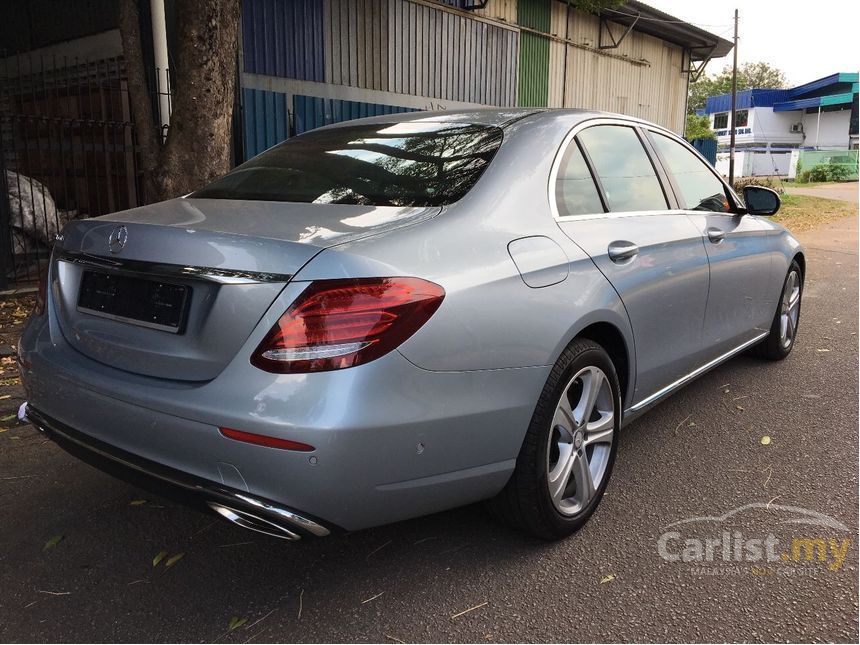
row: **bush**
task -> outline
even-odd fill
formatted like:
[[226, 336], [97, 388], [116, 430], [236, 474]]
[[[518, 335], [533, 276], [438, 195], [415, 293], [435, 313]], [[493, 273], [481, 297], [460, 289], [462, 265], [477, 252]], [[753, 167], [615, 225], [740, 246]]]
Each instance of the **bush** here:
[[784, 192], [783, 182], [778, 178], [772, 177], [747, 177], [735, 179], [733, 187], [738, 194], [742, 194], [743, 187], [752, 185], [763, 186], [774, 190], [779, 194], [783, 194]]
[[850, 174], [848, 167], [842, 164], [828, 163], [826, 164], [820, 164], [816, 165], [809, 170], [802, 173], [804, 181], [825, 182], [846, 181]]

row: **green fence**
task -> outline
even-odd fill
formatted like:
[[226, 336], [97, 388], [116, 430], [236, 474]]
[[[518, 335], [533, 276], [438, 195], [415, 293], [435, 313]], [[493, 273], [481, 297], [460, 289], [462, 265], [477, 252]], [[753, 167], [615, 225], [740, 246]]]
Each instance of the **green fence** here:
[[806, 178], [813, 181], [824, 181], [836, 179], [843, 180], [858, 180], [858, 150], [800, 150], [799, 155], [797, 173], [799, 177], [808, 171], [812, 175]]

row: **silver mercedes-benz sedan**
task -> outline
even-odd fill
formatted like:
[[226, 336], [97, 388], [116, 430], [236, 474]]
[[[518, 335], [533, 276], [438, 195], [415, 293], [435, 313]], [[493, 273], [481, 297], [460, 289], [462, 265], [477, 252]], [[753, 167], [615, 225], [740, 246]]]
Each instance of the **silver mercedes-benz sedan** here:
[[772, 360], [786, 358], [796, 339], [805, 267], [803, 249], [783, 227], [761, 217], [776, 213], [780, 198], [767, 188], [747, 187], [741, 200], [692, 146], [663, 128], [635, 119], [590, 111], [521, 109], [391, 115], [334, 125], [286, 140], [187, 197], [67, 225], [55, 244], [44, 290], [20, 342], [18, 357], [27, 393], [26, 417], [68, 451], [116, 475], [217, 512], [237, 525], [288, 539], [370, 527], [487, 499], [493, 513], [525, 531], [550, 540], [571, 534], [593, 513], [608, 484], [622, 426], [697, 376], [745, 349]]

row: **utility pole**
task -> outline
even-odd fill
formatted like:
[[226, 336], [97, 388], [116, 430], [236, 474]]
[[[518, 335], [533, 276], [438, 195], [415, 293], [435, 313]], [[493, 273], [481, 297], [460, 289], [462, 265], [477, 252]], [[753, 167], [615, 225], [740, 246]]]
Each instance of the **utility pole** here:
[[729, 169], [729, 181], [730, 185], [734, 186], [735, 143], [736, 102], [737, 98], [737, 77], [738, 45], [738, 10], [735, 8], [734, 17], [734, 36], [733, 59], [731, 104], [730, 127], [730, 146]]

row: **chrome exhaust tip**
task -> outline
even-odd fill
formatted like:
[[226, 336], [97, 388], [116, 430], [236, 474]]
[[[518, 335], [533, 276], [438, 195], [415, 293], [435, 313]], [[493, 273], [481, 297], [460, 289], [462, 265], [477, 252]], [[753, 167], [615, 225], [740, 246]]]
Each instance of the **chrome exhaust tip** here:
[[243, 528], [264, 534], [275, 538], [284, 539], [291, 541], [296, 541], [301, 539], [300, 535], [286, 527], [269, 520], [239, 509], [229, 507], [223, 504], [215, 502], [208, 502], [208, 506], [214, 511], [229, 521]]

